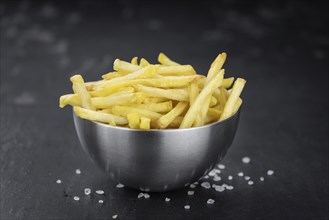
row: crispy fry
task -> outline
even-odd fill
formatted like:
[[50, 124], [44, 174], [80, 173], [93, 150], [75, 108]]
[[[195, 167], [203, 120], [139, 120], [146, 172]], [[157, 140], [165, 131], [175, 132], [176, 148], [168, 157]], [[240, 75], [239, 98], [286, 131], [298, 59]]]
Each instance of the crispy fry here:
[[142, 102], [143, 98], [143, 94], [141, 93], [129, 93], [127, 94], [115, 94], [105, 97], [95, 97], [91, 99], [91, 103], [97, 108], [98, 108], [102, 109], [111, 107], [115, 105], [122, 105], [133, 104], [135, 103], [140, 104]]
[[168, 101], [169, 99], [161, 97], [145, 97], [143, 101], [143, 104], [158, 103]]
[[215, 108], [209, 108], [207, 114], [207, 116], [211, 117], [215, 119], [215, 121], [218, 121], [222, 112], [222, 111]]
[[168, 112], [173, 109], [172, 101], [168, 101], [166, 102], [157, 103], [139, 104], [135, 104], [130, 107], [132, 107], [144, 109], [152, 111], [161, 113], [164, 112]]
[[129, 113], [133, 112], [137, 113], [141, 116], [150, 118], [153, 121], [155, 121], [161, 117], [162, 115], [156, 112], [151, 111], [149, 110], [136, 108], [132, 107], [124, 106], [114, 106], [112, 109], [113, 114], [126, 117]]
[[153, 97], [162, 97], [174, 100], [181, 101], [189, 101], [188, 92], [186, 88], [180, 89], [163, 89], [145, 86], [138, 84], [136, 85], [135, 86], [135, 90], [138, 91], [143, 92], [146, 96]]
[[114, 120], [110, 119], [109, 121], [109, 125], [113, 126], [117, 126]]
[[224, 72], [224, 70], [222, 70], [217, 74], [216, 74], [203, 89], [197, 97], [193, 104], [192, 105], [187, 112], [180, 126], [180, 128], [187, 128], [191, 127], [197, 115], [201, 110], [202, 107], [205, 103], [208, 97], [212, 95], [213, 91], [222, 83]]
[[133, 57], [131, 61], [131, 64], [136, 65], [138, 65], [138, 57]]
[[150, 126], [151, 120], [149, 118], [145, 117], [141, 117], [140, 122], [140, 129], [147, 130], [151, 129], [150, 128]]
[[199, 93], [199, 89], [197, 83], [191, 83], [189, 87], [188, 86], [189, 98], [190, 105], [192, 105], [194, 102]]
[[224, 63], [226, 59], [226, 54], [225, 52], [220, 54], [216, 57], [216, 58], [211, 65], [211, 66], [208, 72], [206, 81], [207, 83], [221, 70]]
[[162, 129], [167, 127], [172, 121], [184, 111], [188, 104], [187, 102], [179, 102], [172, 110], [165, 115], [162, 116], [157, 122], [158, 127]]
[[78, 96], [80, 98], [81, 104], [82, 107], [87, 109], [94, 110], [95, 110], [95, 108], [91, 103], [91, 99], [89, 94], [84, 84], [84, 81], [81, 75], [75, 75], [70, 78], [70, 79], [73, 84], [73, 89], [74, 87], [75, 92]]
[[140, 66], [143, 67], [145, 67], [151, 65], [146, 59], [142, 58], [140, 62]]
[[81, 102], [79, 96], [76, 94], [65, 94], [67, 95], [62, 95], [60, 98], [60, 105], [59, 103], [60, 108], [64, 108], [66, 105], [77, 106], [81, 106]]
[[212, 107], [216, 105], [217, 103], [217, 99], [213, 96], [211, 96], [209, 104], [209, 107]]
[[183, 119], [183, 116], [179, 116], [177, 117], [169, 124], [167, 128], [179, 128], [180, 125]]
[[114, 70], [119, 71], [117, 72], [122, 72], [129, 73], [134, 72], [143, 68], [137, 65], [132, 64], [128, 62], [117, 59], [114, 62], [113, 66]]
[[93, 121], [102, 122], [108, 124], [112, 119], [116, 124], [120, 125], [124, 125], [129, 123], [128, 122], [126, 118], [110, 114], [106, 113], [99, 112], [87, 109], [82, 108], [77, 106], [74, 106], [73, 109], [76, 115], [84, 119], [90, 120]]
[[240, 78], [238, 78], [235, 82], [233, 86], [232, 91], [227, 100], [222, 114], [220, 118], [220, 120], [223, 120], [231, 116], [234, 112], [234, 106], [238, 99], [246, 83], [246, 82], [244, 79]]
[[140, 120], [139, 115], [136, 113], [132, 113], [134, 112], [127, 114], [127, 118], [129, 127], [133, 129], [137, 129], [139, 128]]
[[163, 53], [159, 53], [158, 58], [158, 62], [166, 66], [176, 66], [181, 64], [178, 63], [173, 61]]
[[[119, 77], [126, 75], [128, 74], [126, 73], [119, 72], [113, 71], [115, 72], [110, 72], [106, 74], [102, 75], [102, 78], [105, 80], [109, 80]], [[97, 84], [100, 85], [104, 82]]]
[[157, 72], [159, 75], [168, 76], [172, 75], [177, 76], [182, 75], [180, 76], [187, 75], [195, 75], [196, 73], [194, 69], [191, 65], [181, 65], [177, 66], [160, 66]]
[[238, 99], [234, 106], [233, 113], [232, 115], [234, 115], [239, 109], [243, 102], [241, 98], [238, 98]]

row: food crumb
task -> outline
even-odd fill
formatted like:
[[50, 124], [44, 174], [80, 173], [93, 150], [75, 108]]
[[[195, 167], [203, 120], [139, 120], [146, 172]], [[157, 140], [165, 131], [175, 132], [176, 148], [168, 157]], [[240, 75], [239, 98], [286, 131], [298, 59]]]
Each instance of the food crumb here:
[[170, 200], [170, 198], [166, 197], [165, 200], [165, 202], [169, 202]]
[[189, 191], [186, 193], [190, 196], [194, 195], [194, 191]]
[[190, 205], [185, 205], [184, 208], [188, 210], [189, 208], [190, 210]]
[[105, 202], [103, 200], [99, 200], [98, 203], [103, 204]]
[[116, 185], [116, 188], [123, 188], [125, 186], [123, 184], [119, 183]]
[[255, 183], [251, 180], [249, 180], [248, 183], [248, 185], [253, 185]]
[[264, 177], [260, 177], [260, 181], [264, 181]]
[[139, 193], [137, 197], [137, 198], [141, 198], [144, 197], [144, 193]]
[[238, 176], [243, 177], [244, 176], [243, 172], [239, 172], [238, 175]]
[[59, 179], [57, 180], [56, 181], [57, 184], [61, 184], [62, 181]]
[[104, 195], [104, 191], [102, 190], [96, 190], [96, 194], [102, 195], [103, 193]]
[[246, 163], [250, 163], [251, 159], [248, 157], [243, 157], [242, 160], [242, 162], [248, 164]]
[[233, 178], [233, 176], [229, 175], [228, 178], [228, 180], [232, 180]]
[[209, 182], [203, 182], [201, 185], [202, 187], [207, 189], [211, 188], [211, 186]]
[[75, 196], [73, 197], [75, 201], [79, 201], [81, 199], [77, 196]]
[[208, 199], [207, 202], [207, 204], [214, 204], [215, 200], [211, 199]]
[[268, 173], [266, 174], [270, 176], [274, 174], [274, 171], [272, 170], [268, 170], [267, 172]]
[[222, 164], [218, 164], [218, 168], [221, 169], [225, 169], [226, 166]]
[[80, 173], [81, 175], [81, 170], [80, 169], [76, 169], [75, 172], [75, 173], [79, 175]]
[[91, 193], [91, 189], [89, 188], [85, 188], [84, 191], [85, 195], [90, 195]]
[[248, 176], [244, 176], [245, 181], [246, 180], [250, 180], [250, 177]]
[[115, 219], [119, 216], [117, 215], [113, 215], [112, 218]]

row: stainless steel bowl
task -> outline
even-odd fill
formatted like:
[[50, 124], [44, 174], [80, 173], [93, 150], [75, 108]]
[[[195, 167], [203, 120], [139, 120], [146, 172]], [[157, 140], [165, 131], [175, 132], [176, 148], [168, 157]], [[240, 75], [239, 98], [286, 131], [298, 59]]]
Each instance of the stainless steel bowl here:
[[76, 130], [80, 141], [83, 148], [98, 165], [109, 174], [112, 179], [129, 187], [144, 191], [152, 191], [156, 192], [167, 191], [183, 187], [188, 185], [196, 181], [211, 170], [224, 156], [232, 143], [237, 129], [240, 113], [240, 109], [236, 114], [226, 120], [199, 127], [185, 129], [151, 130], [146, 131], [112, 126], [83, 119], [73, 114]]

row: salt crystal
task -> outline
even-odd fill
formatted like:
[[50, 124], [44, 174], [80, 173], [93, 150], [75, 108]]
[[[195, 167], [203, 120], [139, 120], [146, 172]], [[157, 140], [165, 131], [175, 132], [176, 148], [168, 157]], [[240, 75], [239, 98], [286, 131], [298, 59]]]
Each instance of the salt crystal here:
[[195, 188], [196, 187], [195, 184], [191, 184], [190, 187], [191, 188]]
[[116, 185], [116, 188], [123, 188], [125, 186], [123, 184], [119, 183]]
[[213, 180], [216, 181], [221, 181], [221, 177], [217, 175], [215, 176], [214, 176]]
[[246, 180], [250, 180], [250, 177], [248, 176], [244, 176], [245, 181]]
[[91, 189], [89, 188], [85, 188], [84, 191], [85, 195], [90, 195], [91, 193]]
[[184, 208], [186, 209], [190, 209], [190, 205], [185, 205]]
[[232, 180], [233, 178], [233, 176], [229, 175], [228, 178], [228, 180]]
[[243, 172], [239, 172], [238, 175], [239, 176], [241, 177], [244, 176]]
[[225, 169], [225, 165], [221, 164], [219, 164], [217, 165], [219, 169]]
[[217, 185], [216, 184], [212, 184], [212, 188], [215, 188]]
[[235, 187], [228, 185], [230, 186], [226, 186], [226, 189], [229, 190], [233, 190], [234, 188]]
[[170, 198], [166, 197], [165, 200], [165, 202], [169, 202], [170, 200]]
[[202, 178], [208, 179], [210, 177], [207, 175]]
[[260, 177], [260, 181], [264, 181], [264, 177]]
[[148, 199], [149, 197], [150, 199], [150, 195], [148, 193], [144, 193], [144, 198]]
[[215, 187], [215, 190], [219, 192], [222, 192], [226, 189], [222, 186], [218, 185]]
[[272, 170], [268, 170], [267, 172], [267, 176], [268, 174], [269, 176], [274, 174], [274, 171]]
[[103, 200], [99, 200], [98, 203], [103, 204], [105, 202]]
[[75, 173], [79, 175], [80, 173], [81, 175], [81, 170], [80, 169], [76, 169], [75, 172]]
[[57, 181], [56, 179], [56, 183], [59, 184], [62, 182], [59, 178]]
[[104, 195], [104, 191], [102, 190], [96, 190], [96, 194], [102, 195], [103, 193]]
[[249, 182], [248, 180], [248, 185], [253, 185], [254, 183], [251, 179]]
[[115, 219], [119, 216], [117, 215], [113, 215], [112, 218]]
[[144, 197], [144, 193], [139, 193], [137, 197], [137, 198], [141, 198]]
[[208, 199], [207, 202], [207, 204], [214, 204], [215, 200], [211, 199]]
[[248, 164], [246, 163], [250, 163], [251, 159], [248, 157], [243, 157], [242, 160], [242, 162]]
[[77, 201], [81, 200], [80, 199], [78, 196], [74, 196], [74, 200]]
[[203, 182], [201, 185], [203, 188], [210, 189], [211, 187], [210, 183], [208, 182]]
[[199, 184], [199, 182], [195, 182], [192, 184], [197, 185]]
[[194, 195], [194, 191], [188, 191], [187, 193], [189, 196]]

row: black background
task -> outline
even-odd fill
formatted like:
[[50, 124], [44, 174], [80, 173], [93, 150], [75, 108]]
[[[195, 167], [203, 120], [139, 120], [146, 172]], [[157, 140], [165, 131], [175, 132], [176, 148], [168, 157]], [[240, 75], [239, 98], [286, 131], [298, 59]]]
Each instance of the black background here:
[[[72, 1], [68, 4], [63, 1], [0, 1], [1, 24], [0, 45], [1, 97], [1, 219], [111, 219], [117, 213], [120, 219], [328, 219], [328, 12], [328, 1], [292, 1], [222, 1], [176, 2], [172, 1], [148, 2], [118, 1]], [[164, 193], [151, 193], [151, 198], [137, 200], [138, 190], [120, 189], [94, 165], [80, 147], [74, 127], [70, 108], [60, 109], [58, 105], [58, 96], [71, 92], [70, 76], [80, 72], [86, 80], [97, 80], [104, 73], [112, 70], [112, 63], [115, 58], [129, 60], [134, 56], [144, 57], [154, 63], [159, 52], [164, 52], [178, 62], [192, 64], [199, 73], [205, 73], [216, 54], [227, 51], [226, 76], [239, 76], [248, 80], [243, 95], [244, 102], [238, 131], [234, 142], [222, 163], [227, 167], [222, 174], [223, 179], [232, 174], [234, 191], [218, 192], [197, 187], [194, 196], [186, 196], [187, 189]], [[84, 187], [106, 190], [105, 196], [83, 196]], [[252, 187], [236, 175], [241, 170], [256, 182]], [[252, 164], [246, 165], [240, 161], [243, 156], [251, 156]], [[266, 176], [267, 169], [275, 170], [275, 176]], [[215, 205], [206, 205], [207, 198], [215, 199]], [[78, 203], [72, 199], [75, 195], [82, 197]], [[184, 204], [191, 204], [190, 211], [184, 210]], [[81, 175], [74, 174], [77, 167], [83, 171]], [[166, 196], [172, 198], [170, 203], [163, 202]], [[100, 197], [106, 202], [101, 205], [97, 203]], [[62, 184], [55, 184], [56, 179], [62, 179]], [[263, 184], [259, 180], [260, 176], [265, 176]]]

